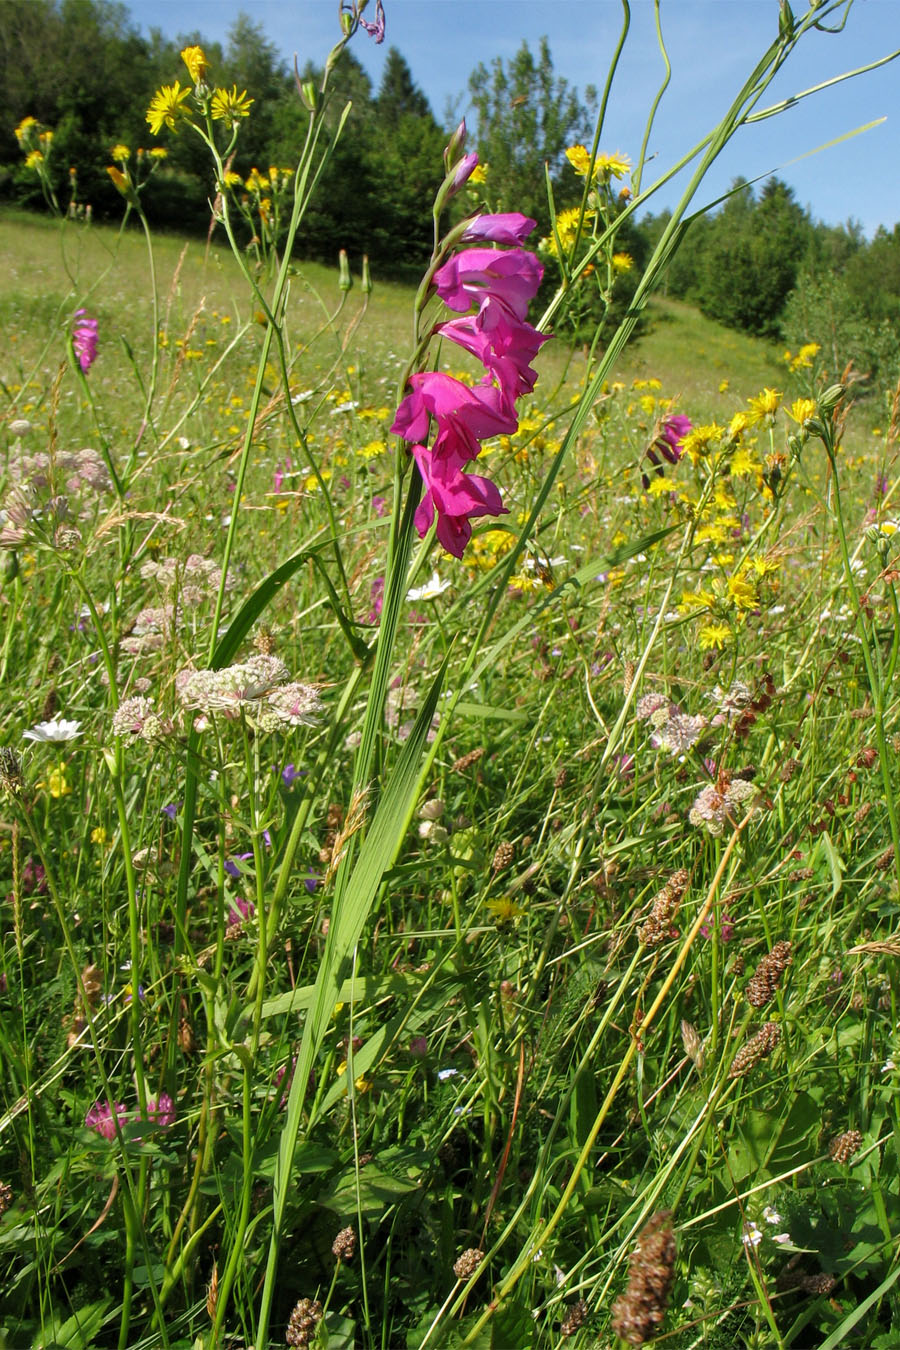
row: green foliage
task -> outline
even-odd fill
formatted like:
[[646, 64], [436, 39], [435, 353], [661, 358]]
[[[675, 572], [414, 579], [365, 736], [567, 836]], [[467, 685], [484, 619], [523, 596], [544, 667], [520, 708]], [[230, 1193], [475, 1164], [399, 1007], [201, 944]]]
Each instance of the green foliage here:
[[[548, 41], [543, 37], [536, 57], [525, 41], [508, 63], [497, 57], [488, 68], [480, 62], [470, 77], [469, 90], [477, 117], [477, 145], [481, 162], [488, 166], [488, 194], [494, 211], [518, 210], [537, 219], [542, 234], [549, 232], [549, 217], [545, 184], [545, 164], [555, 188], [566, 181], [564, 152], [568, 146], [587, 138], [596, 100], [595, 90], [588, 88], [583, 105], [576, 90], [555, 73]], [[567, 191], [557, 205], [568, 205], [575, 196], [569, 175]]]

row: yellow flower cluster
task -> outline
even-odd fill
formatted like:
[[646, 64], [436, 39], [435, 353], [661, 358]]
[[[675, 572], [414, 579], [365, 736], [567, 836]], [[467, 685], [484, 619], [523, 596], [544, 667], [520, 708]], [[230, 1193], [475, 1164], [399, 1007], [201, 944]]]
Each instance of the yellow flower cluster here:
[[803, 369], [808, 369], [812, 367], [814, 358], [820, 350], [820, 344], [812, 342], [801, 346], [796, 355], [792, 354], [790, 350], [786, 350], [782, 358], [794, 374]]
[[[178, 79], [172, 85], [163, 85], [153, 96], [145, 119], [157, 136], [165, 125], [176, 131], [178, 122], [189, 115], [189, 108], [184, 105], [192, 90], [190, 85], [183, 90]], [[248, 97], [246, 90], [238, 92], [236, 84], [230, 89], [219, 87], [214, 89], [209, 105], [209, 114], [212, 119], [228, 123], [234, 128], [240, 119], [247, 117], [254, 100]], [[193, 91], [201, 107], [205, 107], [205, 100], [208, 94], [205, 83], [209, 65], [203, 49], [198, 46], [187, 46], [181, 54], [193, 85]]]
[[585, 177], [590, 173], [592, 182], [608, 183], [613, 178], [622, 179], [632, 168], [629, 156], [616, 152], [612, 154], [598, 153], [592, 167], [590, 154], [582, 144], [576, 144], [566, 149], [566, 156], [578, 176]]

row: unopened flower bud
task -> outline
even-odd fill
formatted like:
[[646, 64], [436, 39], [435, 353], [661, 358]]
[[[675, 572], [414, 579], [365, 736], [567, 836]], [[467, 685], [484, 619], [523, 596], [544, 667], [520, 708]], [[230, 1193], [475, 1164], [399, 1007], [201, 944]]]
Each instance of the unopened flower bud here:
[[373, 291], [373, 285], [369, 265], [368, 255], [363, 254], [362, 262], [361, 289], [364, 295], [369, 295]]
[[339, 287], [342, 291], [347, 292], [352, 288], [353, 283], [350, 271], [348, 256], [345, 249], [341, 249], [339, 255]]
[[467, 131], [465, 119], [463, 118], [451, 136], [450, 140], [444, 151], [444, 158], [445, 170], [449, 173], [462, 152], [466, 141]]
[[838, 383], [831, 386], [817, 399], [818, 407], [824, 411], [828, 411], [835, 407], [844, 395], [845, 391], [844, 386]]

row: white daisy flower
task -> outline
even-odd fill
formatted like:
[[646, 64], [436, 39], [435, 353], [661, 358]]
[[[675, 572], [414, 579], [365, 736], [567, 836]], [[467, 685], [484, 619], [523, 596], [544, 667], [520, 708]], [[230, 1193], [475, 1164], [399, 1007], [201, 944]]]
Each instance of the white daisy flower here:
[[67, 719], [52, 719], [37, 724], [31, 729], [23, 733], [24, 738], [38, 742], [47, 742], [60, 743], [76, 739], [81, 733], [81, 722]]

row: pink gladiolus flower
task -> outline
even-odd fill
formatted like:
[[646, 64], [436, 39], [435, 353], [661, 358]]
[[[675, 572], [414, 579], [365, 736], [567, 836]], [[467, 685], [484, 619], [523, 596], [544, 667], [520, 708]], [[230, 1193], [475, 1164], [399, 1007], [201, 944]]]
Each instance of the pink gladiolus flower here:
[[498, 516], [508, 513], [502, 502], [499, 490], [493, 482], [477, 475], [464, 473], [451, 456], [443, 457], [421, 446], [413, 446], [412, 452], [426, 488], [426, 493], [415, 514], [414, 523], [420, 537], [424, 537], [437, 515], [436, 537], [446, 551], [460, 559], [472, 534], [471, 519], [487, 515]]
[[434, 282], [438, 295], [451, 309], [464, 313], [488, 294], [503, 301], [519, 320], [524, 320], [529, 301], [534, 298], [543, 275], [543, 267], [533, 253], [519, 248], [503, 251], [485, 248], [466, 250], [452, 257], [435, 273]]
[[490, 242], [519, 247], [536, 226], [536, 221], [520, 213], [479, 214], [468, 223], [460, 241], [465, 243]]
[[83, 373], [87, 373], [97, 357], [98, 335], [98, 319], [85, 317], [86, 313], [85, 309], [79, 309], [76, 313], [75, 318], [80, 321], [74, 327], [72, 337], [74, 351], [80, 367]]
[[451, 421], [470, 448], [466, 458], [477, 457], [480, 439], [499, 434], [512, 434], [517, 428], [517, 419], [514, 411], [499, 389], [484, 386], [472, 388], [442, 372], [426, 372], [412, 375], [409, 382], [413, 391], [400, 402], [391, 431], [409, 442], [422, 442], [428, 433], [429, 417], [434, 417], [443, 428]]
[[86, 1127], [93, 1130], [108, 1141], [114, 1140], [116, 1136], [116, 1130], [115, 1119], [118, 1119], [120, 1127], [127, 1123], [127, 1111], [123, 1104], [115, 1102], [112, 1109], [107, 1102], [98, 1101], [87, 1111], [84, 1122]]
[[472, 152], [462, 158], [456, 166], [447, 193], [448, 198], [454, 196], [467, 181], [479, 162], [477, 153]]
[[517, 319], [515, 315], [502, 301], [487, 296], [478, 314], [451, 321], [438, 327], [437, 332], [473, 354], [497, 380], [507, 397], [514, 399], [533, 390], [538, 374], [529, 365], [549, 336], [540, 333], [530, 325]]

